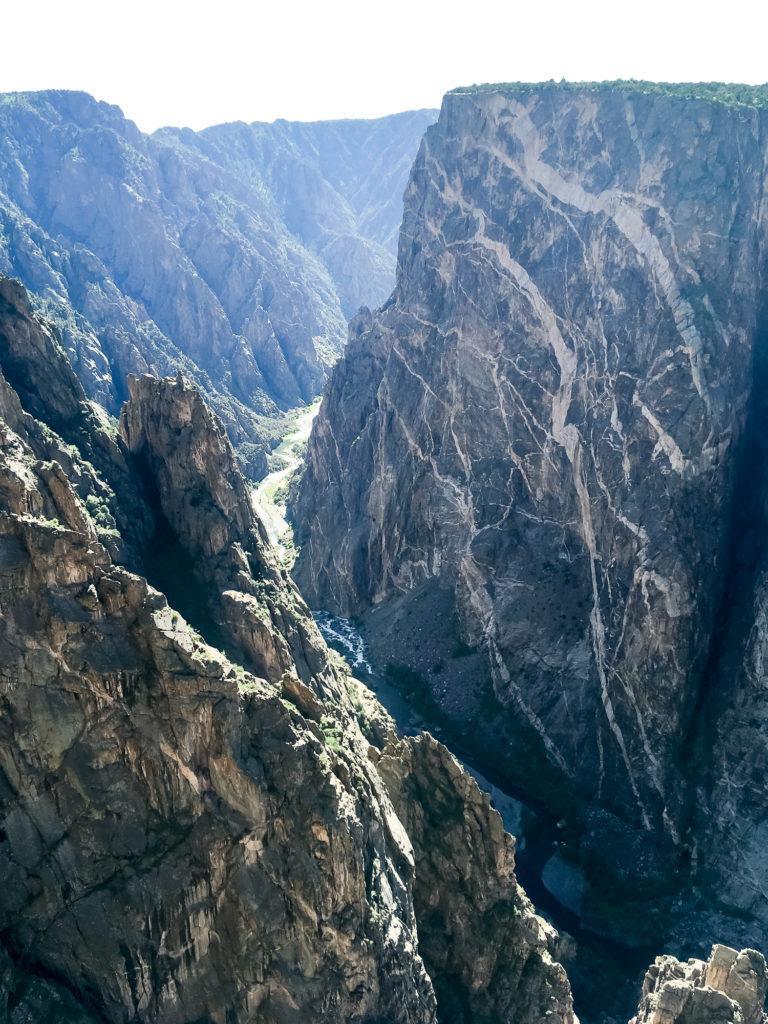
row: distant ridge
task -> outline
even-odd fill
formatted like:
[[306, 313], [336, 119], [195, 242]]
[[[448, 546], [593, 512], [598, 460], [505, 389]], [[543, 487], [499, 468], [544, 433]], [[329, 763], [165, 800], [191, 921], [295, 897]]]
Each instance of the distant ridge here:
[[266, 473], [265, 455], [281, 430], [280, 412], [313, 399], [345, 342], [347, 321], [360, 305], [380, 304], [392, 289], [403, 189], [422, 134], [437, 112], [421, 111], [366, 121], [220, 125], [200, 131], [166, 128], [147, 136], [115, 106], [75, 90], [0, 94], [0, 271], [24, 282], [38, 311], [59, 325], [65, 347], [89, 395], [115, 416], [126, 396], [127, 373], [175, 374], [179, 368], [199, 386], [224, 421], [250, 477]]

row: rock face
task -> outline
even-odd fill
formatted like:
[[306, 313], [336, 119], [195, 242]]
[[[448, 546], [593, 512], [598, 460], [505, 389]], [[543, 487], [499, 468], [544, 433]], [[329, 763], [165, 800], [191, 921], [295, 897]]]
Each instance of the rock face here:
[[221, 416], [251, 475], [266, 472], [263, 446], [269, 442], [270, 423], [258, 418], [315, 397], [343, 344], [347, 319], [362, 302], [381, 302], [393, 287], [392, 234], [400, 220], [402, 193], [419, 138], [435, 112], [421, 111], [368, 122], [222, 126], [202, 134], [168, 129], [148, 138], [116, 108], [78, 92], [48, 92], [0, 96], [0, 272], [18, 275], [37, 296], [39, 306], [61, 326], [63, 340], [89, 396], [116, 415], [126, 395], [126, 374], [174, 374], [180, 368], [201, 387]]
[[[474, 740], [525, 785], [582, 819], [580, 827], [624, 836], [606, 858], [628, 875], [687, 869], [687, 842], [699, 880], [767, 922], [765, 844], [762, 583], [745, 613], [742, 590], [751, 593], [753, 568], [743, 551], [743, 508], [759, 506], [749, 455], [762, 435], [765, 256], [766, 109], [764, 91], [744, 88], [737, 98], [703, 88], [618, 85], [483, 88], [448, 94], [437, 125], [427, 131], [407, 188], [396, 291], [389, 305], [352, 321], [348, 351], [334, 373], [310, 441], [307, 471], [293, 511], [301, 553], [296, 576], [311, 605], [366, 616], [371, 642], [389, 660], [378, 623], [397, 624], [421, 642], [399, 656], [430, 677], [432, 699], [465, 728], [474, 719]], [[748, 643], [749, 674], [729, 672], [723, 644], [739, 654]], [[449, 655], [473, 650], [471, 672]], [[738, 860], [743, 836], [750, 850], [749, 863]], [[670, 844], [653, 867], [654, 846]]]
[[230, 651], [237, 661], [276, 684], [286, 672], [298, 670], [305, 682], [320, 676], [326, 665], [326, 650], [307, 608], [284, 570], [278, 568], [270, 552], [267, 536], [254, 511], [252, 501], [221, 422], [207, 409], [198, 391], [184, 382], [184, 379], [129, 378], [130, 399], [121, 412], [120, 432], [144, 483], [148, 499], [156, 514], [156, 528], [144, 561], [161, 572], [164, 589], [173, 594], [192, 622], [200, 621], [202, 631]]
[[315, 122], [236, 123], [220, 125], [195, 133], [168, 128], [155, 133], [154, 140], [203, 156], [232, 175], [245, 186], [268, 191], [287, 229], [326, 267], [340, 300], [342, 312], [348, 320], [371, 295], [385, 299], [392, 291], [402, 210], [402, 196], [424, 129], [437, 118], [437, 110], [421, 110], [376, 119]]
[[419, 924], [420, 949], [437, 994], [443, 1024], [469, 1024], [480, 1021], [509, 1022], [520, 1019], [574, 1023], [570, 987], [563, 967], [554, 961], [556, 931], [537, 916], [514, 877], [514, 839], [504, 831], [498, 813], [490, 807], [488, 799], [442, 744], [426, 734], [388, 745], [377, 765], [412, 843], [416, 868], [414, 898]]
[[647, 973], [643, 985], [642, 999], [638, 1012], [631, 1024], [748, 1024], [761, 1024], [765, 1020], [764, 1003], [768, 981], [768, 973], [764, 956], [751, 948], [739, 951], [722, 945], [715, 945], [707, 962], [691, 959], [684, 965], [671, 956], [658, 957]]
[[[91, 449], [122, 485], [118, 494], [74, 442], [64, 441], [45, 421], [46, 402], [83, 443], [101, 429], [69, 369], [55, 333], [30, 315], [26, 297], [17, 282], [0, 285], [0, 520], [0, 1002], [0, 1023], [25, 1024], [45, 1020], [83, 1024], [257, 1021], [272, 1024], [307, 1021], [436, 1024], [441, 1010], [419, 950], [423, 893], [416, 894], [414, 849], [432, 841], [441, 812], [429, 802], [432, 791], [452, 814], [445, 850], [455, 876], [439, 887], [446, 908], [463, 907], [488, 871], [489, 897], [479, 908], [489, 946], [458, 942], [435, 962], [461, 970], [460, 986], [479, 982], [484, 1005], [504, 1008], [499, 1018], [534, 1024], [548, 982], [558, 983], [552, 1006], [566, 1023], [572, 1019], [567, 984], [546, 953], [551, 931], [528, 912], [514, 879], [511, 846], [494, 812], [446, 751], [429, 739], [382, 750], [388, 719], [355, 695], [353, 683], [329, 655], [293, 585], [273, 564], [222, 427], [183, 380], [134, 379], [118, 437], [106, 433]], [[153, 577], [172, 568], [204, 628], [212, 624], [235, 660], [205, 642], [158, 589], [117, 561], [125, 551]], [[493, 981], [492, 963], [506, 963], [513, 972], [521, 952], [519, 998]], [[129, 517], [120, 494], [131, 494], [137, 528], [128, 540], [103, 525], [111, 508], [116, 524]], [[6, 370], [31, 384], [38, 354], [49, 353], [49, 373], [20, 395], [7, 380]], [[526, 910], [523, 920], [492, 924], [487, 912], [506, 904]], [[440, 921], [423, 909], [429, 949], [437, 950]], [[461, 849], [462, 820], [472, 830], [476, 867]], [[411, 841], [377, 769], [378, 760], [414, 837]], [[426, 860], [423, 892], [435, 892], [434, 861]], [[158, 537], [171, 554], [165, 565], [157, 551]], [[98, 536], [113, 536], [113, 558]], [[510, 948], [490, 948], [503, 937]]]
[[[25, 438], [31, 442], [39, 459], [61, 468], [45, 470], [49, 482], [55, 476], [65, 476], [85, 505], [99, 541], [117, 558], [131, 568], [140, 569], [143, 564], [140, 554], [152, 529], [152, 517], [140, 500], [124, 446], [104, 418], [103, 409], [87, 400], [83, 387], [73, 371], [62, 345], [61, 335], [55, 326], [39, 321], [32, 312], [27, 294], [19, 282], [0, 276], [0, 360], [8, 385], [8, 396], [19, 395], [26, 412], [22, 411], [17, 398], [9, 398], [2, 414], [18, 433], [23, 425]], [[78, 528], [78, 513], [65, 498], [59, 513], [66, 522], [74, 514], [73, 528]], [[52, 494], [66, 495], [68, 489], [53, 485]]]

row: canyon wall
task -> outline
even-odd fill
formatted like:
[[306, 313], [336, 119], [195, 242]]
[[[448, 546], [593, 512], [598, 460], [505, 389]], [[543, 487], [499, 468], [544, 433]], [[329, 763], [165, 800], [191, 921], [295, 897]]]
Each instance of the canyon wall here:
[[[396, 742], [385, 713], [326, 648], [296, 588], [272, 557], [222, 425], [185, 379], [135, 378], [117, 435], [87, 400], [53, 328], [35, 318], [20, 284], [0, 277], [0, 878], [0, 1022], [10, 1024], [44, 1021], [99, 1024], [259, 1021], [264, 1024], [312, 1021], [429, 1024], [453, 1019], [450, 1000], [438, 998], [420, 949], [423, 940], [439, 973], [452, 928], [431, 913], [421, 894], [434, 886], [434, 865], [421, 863], [422, 851], [448, 842], [456, 876], [439, 884], [446, 899], [454, 890], [467, 934], [482, 942], [456, 943], [450, 958], [458, 1006], [478, 1001], [495, 1020], [574, 1022], [568, 980], [554, 959], [555, 931], [536, 916], [514, 878], [514, 844], [488, 800], [444, 748], [427, 737]], [[185, 604], [185, 617], [153, 583], [166, 583]], [[486, 893], [485, 901], [466, 902], [463, 878]], [[475, 864], [460, 840], [471, 826]]]
[[127, 395], [126, 374], [175, 374], [179, 368], [200, 387], [224, 421], [250, 475], [266, 473], [265, 453], [275, 429], [269, 418], [316, 395], [344, 342], [347, 320], [362, 303], [379, 303], [390, 293], [394, 278], [392, 239], [401, 216], [403, 187], [423, 130], [434, 118], [434, 111], [418, 111], [370, 121], [222, 125], [197, 134], [188, 129], [165, 129], [147, 137], [115, 107], [79, 92], [49, 91], [0, 95], [0, 272], [18, 276], [35, 296], [36, 307], [59, 324], [64, 344], [89, 395], [116, 416]]
[[374, 656], [419, 671], [430, 701], [481, 754], [560, 811], [630, 890], [640, 878], [708, 886], [735, 935], [756, 914], [760, 936], [768, 923], [768, 861], [764, 854], [763, 583], [753, 582], [763, 510], [759, 460], [764, 418], [766, 99], [762, 90], [620, 84], [488, 87], [456, 91], [446, 96], [438, 123], [426, 132], [406, 193], [396, 290], [389, 304], [352, 320], [348, 349], [329, 383], [310, 441], [307, 468], [293, 511], [301, 552], [295, 575], [311, 606], [363, 617]]

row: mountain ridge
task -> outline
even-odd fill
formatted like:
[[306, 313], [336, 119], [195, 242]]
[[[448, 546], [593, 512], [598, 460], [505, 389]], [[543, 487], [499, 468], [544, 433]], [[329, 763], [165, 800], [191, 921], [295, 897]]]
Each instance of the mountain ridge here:
[[[123, 380], [128, 373], [174, 374], [178, 368], [200, 385], [223, 419], [252, 478], [266, 472], [266, 455], [279, 432], [281, 411], [315, 398], [343, 343], [347, 317], [364, 301], [381, 300], [393, 286], [392, 223], [399, 223], [401, 196], [410, 162], [431, 112], [414, 112], [368, 123], [330, 124], [311, 130], [324, 146], [326, 167], [345, 160], [366, 141], [368, 149], [356, 166], [369, 199], [368, 217], [357, 222], [347, 199], [324, 177], [307, 141], [307, 156], [290, 135], [306, 138], [309, 127], [234, 126], [243, 145], [238, 163], [231, 126], [209, 129], [205, 143], [188, 130], [144, 134], [116, 108], [80, 92], [51, 91], [0, 96], [0, 270], [21, 278], [36, 297], [37, 309], [60, 324], [66, 346], [89, 395], [115, 416], [127, 394]], [[376, 156], [390, 171], [364, 183], [362, 167]], [[258, 160], [268, 153], [273, 165], [271, 184]]]

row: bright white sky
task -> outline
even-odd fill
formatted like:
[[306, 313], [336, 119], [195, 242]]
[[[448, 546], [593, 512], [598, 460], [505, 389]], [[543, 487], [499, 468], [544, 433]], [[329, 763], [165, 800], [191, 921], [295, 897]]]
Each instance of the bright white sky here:
[[445, 0], [389, 0], [375, 5], [353, 0], [268, 0], [186, 0], [15, 0], [3, 5], [0, 91], [58, 88], [82, 89], [117, 105], [146, 132], [168, 123], [196, 128], [231, 120], [315, 119], [377, 116], [402, 110], [439, 105], [442, 94], [454, 86], [483, 82], [556, 79], [589, 80], [621, 77], [679, 81], [737, 81], [755, 84], [768, 81], [768, 3], [762, 0], [576, 0]]

